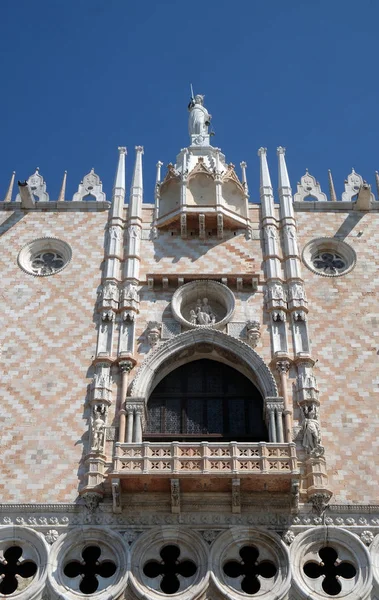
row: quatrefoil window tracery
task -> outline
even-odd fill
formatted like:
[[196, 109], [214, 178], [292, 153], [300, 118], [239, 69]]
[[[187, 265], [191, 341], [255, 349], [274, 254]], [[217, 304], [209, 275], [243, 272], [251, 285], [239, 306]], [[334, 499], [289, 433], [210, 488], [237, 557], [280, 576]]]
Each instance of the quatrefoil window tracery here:
[[51, 250], [47, 251], [41, 252], [32, 257], [31, 266], [33, 272], [37, 275], [49, 275], [54, 273], [63, 268], [65, 264], [64, 258], [60, 253]]
[[320, 562], [310, 561], [306, 563], [303, 568], [305, 575], [313, 579], [318, 579], [319, 577], [323, 577], [322, 586], [323, 590], [329, 595], [334, 596], [338, 595], [342, 590], [341, 579], [350, 579], [354, 578], [357, 572], [355, 567], [350, 562], [338, 560], [338, 554], [334, 548], [330, 547], [323, 547], [318, 552], [320, 558]]
[[264, 560], [258, 562], [259, 550], [254, 546], [245, 546], [240, 549], [239, 553], [241, 558], [240, 562], [233, 560], [226, 562], [223, 567], [224, 572], [228, 577], [233, 578], [242, 577], [241, 587], [244, 592], [252, 595], [257, 593], [262, 588], [258, 577], [263, 577], [269, 579], [273, 578], [277, 572], [277, 568], [272, 561]]
[[[22, 560], [23, 549], [19, 546], [12, 546], [4, 551], [2, 561], [0, 558], [0, 594], [5, 596], [12, 594], [20, 587], [24, 588], [27, 579], [31, 580], [37, 572], [37, 565], [31, 560]], [[22, 580], [24, 580], [21, 585], [20, 584]]]
[[100, 560], [101, 550], [98, 546], [89, 546], [83, 549], [82, 554], [83, 561], [77, 561], [77, 560], [68, 562], [64, 569], [64, 574], [69, 578], [74, 578], [80, 576], [82, 577], [79, 587], [80, 591], [84, 594], [91, 594], [97, 591], [99, 584], [98, 577], [105, 578], [110, 578], [115, 573], [117, 568], [114, 562], [110, 560]]
[[338, 274], [342, 272], [346, 269], [346, 264], [342, 257], [338, 253], [329, 251], [323, 251], [314, 256], [312, 260], [314, 266], [317, 270], [322, 272], [328, 275], [334, 275]]
[[155, 578], [161, 575], [160, 588], [165, 594], [174, 594], [180, 589], [180, 582], [178, 575], [187, 578], [192, 577], [197, 572], [197, 567], [193, 561], [189, 560], [179, 561], [180, 553], [179, 547], [175, 545], [166, 545], [160, 550], [161, 561], [153, 560], [148, 561], [144, 566], [143, 571], [146, 576], [150, 578]]

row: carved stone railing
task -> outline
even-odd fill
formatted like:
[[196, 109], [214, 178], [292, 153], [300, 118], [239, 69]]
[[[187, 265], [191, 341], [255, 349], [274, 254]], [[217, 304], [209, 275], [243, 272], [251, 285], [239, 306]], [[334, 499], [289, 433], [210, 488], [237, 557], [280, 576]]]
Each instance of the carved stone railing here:
[[169, 442], [158, 443], [152, 442], [137, 443], [116, 443], [113, 472], [119, 475], [136, 476], [146, 474], [186, 476], [212, 474], [219, 476], [241, 475], [265, 475], [291, 478], [299, 473], [297, 465], [296, 448], [294, 443], [253, 443], [231, 442], [221, 443], [199, 442], [195, 443]]

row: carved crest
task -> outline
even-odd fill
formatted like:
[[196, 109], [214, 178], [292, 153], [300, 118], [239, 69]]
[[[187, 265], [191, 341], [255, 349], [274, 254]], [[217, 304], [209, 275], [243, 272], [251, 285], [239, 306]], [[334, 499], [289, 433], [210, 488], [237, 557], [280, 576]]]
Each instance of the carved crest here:
[[[43, 176], [39, 173], [39, 169], [37, 166], [35, 173], [28, 178], [27, 181], [33, 195], [38, 198], [38, 202], [39, 201], [49, 202], [49, 196], [46, 190], [46, 183], [43, 178]], [[15, 201], [17, 202], [21, 202], [20, 194], [17, 194]]]
[[86, 175], [84, 177], [78, 188], [78, 192], [75, 193], [73, 197], [73, 201], [82, 201], [87, 196], [93, 196], [96, 201], [106, 201], [106, 196], [102, 189], [102, 183], [99, 176], [95, 173], [93, 167], [90, 172]]
[[321, 190], [320, 184], [316, 180], [308, 171], [308, 168], [305, 174], [301, 178], [300, 182], [297, 185], [297, 192], [294, 196], [294, 201], [301, 201], [305, 200], [309, 196], [318, 201], [328, 201], [327, 196]]

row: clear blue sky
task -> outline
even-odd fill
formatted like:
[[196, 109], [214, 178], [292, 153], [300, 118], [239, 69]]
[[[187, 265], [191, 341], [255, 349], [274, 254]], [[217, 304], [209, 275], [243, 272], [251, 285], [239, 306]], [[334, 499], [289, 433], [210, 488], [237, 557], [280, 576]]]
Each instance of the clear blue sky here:
[[352, 167], [373, 185], [375, 169], [379, 169], [378, 141], [379, 95], [378, 56], [379, 0], [205, 0], [201, 2], [165, 0], [1, 0], [0, 55], [2, 90], [0, 97], [1, 133], [0, 166], [0, 197], [4, 196], [11, 173], [15, 169], [19, 179], [26, 179], [38, 165], [46, 180], [51, 199], [56, 199], [64, 170], [68, 171], [67, 197], [71, 198], [84, 174], [93, 166], [102, 179], [106, 194], [110, 197], [117, 160], [117, 146], [128, 146], [127, 169], [128, 189], [133, 165], [135, 144], [145, 147], [144, 163], [145, 201], [152, 201], [156, 161], [173, 162], [180, 149], [187, 145], [187, 108], [190, 81], [196, 92], [205, 94], [205, 105], [212, 114], [216, 136], [214, 142], [238, 168], [241, 160], [247, 160], [251, 199], [256, 200], [259, 193], [259, 169], [257, 149], [266, 145], [273, 179], [276, 187], [276, 147], [281, 144], [287, 148], [287, 161], [293, 190], [307, 166], [327, 192], [327, 169], [332, 168], [338, 196], [342, 193], [344, 179]]

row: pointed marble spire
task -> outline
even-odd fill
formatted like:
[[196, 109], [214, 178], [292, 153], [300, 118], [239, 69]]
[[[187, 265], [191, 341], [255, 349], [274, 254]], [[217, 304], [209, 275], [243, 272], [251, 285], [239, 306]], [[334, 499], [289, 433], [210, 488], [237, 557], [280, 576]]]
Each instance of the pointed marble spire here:
[[375, 173], [376, 186], [377, 190], [378, 199], [379, 201], [379, 174], [377, 170]]
[[258, 150], [258, 154], [260, 157], [260, 185], [261, 189], [264, 188], [270, 188], [272, 193], [272, 187], [270, 175], [268, 167], [267, 158], [267, 149], [262, 147]]
[[277, 151], [279, 163], [279, 188], [287, 188], [291, 189], [285, 158], [285, 148], [281, 147], [277, 147]]
[[285, 148], [281, 147], [277, 147], [278, 163], [278, 178], [279, 188], [280, 210], [280, 214], [281, 218], [294, 218], [293, 208], [292, 197], [292, 192], [289, 179], [285, 158]]
[[248, 186], [246, 174], [247, 163], [244, 161], [243, 160], [240, 164], [241, 169], [242, 173], [242, 184], [247, 195], [248, 193]]
[[124, 212], [125, 192], [126, 188], [125, 177], [125, 157], [127, 153], [126, 147], [119, 147], [118, 149], [119, 155], [118, 164], [115, 177], [113, 189], [112, 202], [110, 217], [116, 219], [121, 218], [119, 219], [124, 219]]
[[66, 184], [67, 178], [67, 171], [65, 171], [64, 174], [62, 182], [62, 184], [60, 192], [58, 199], [58, 201], [64, 201], [65, 199]]
[[267, 149], [262, 147], [258, 151], [258, 155], [260, 158], [260, 194], [262, 209], [262, 216], [265, 217], [274, 216], [274, 200], [272, 187], [270, 175], [267, 160]]
[[6, 195], [4, 199], [4, 202], [11, 202], [12, 198], [12, 194], [14, 185], [16, 171], [13, 171], [9, 185]]
[[125, 191], [125, 157], [127, 152], [126, 147], [118, 147], [119, 155], [118, 167], [117, 170], [113, 189], [115, 194], [116, 189]]
[[162, 161], [158, 161], [156, 165], [156, 170], [157, 168], [156, 175], [156, 184], [159, 184], [161, 181], [161, 167], [163, 166], [163, 162]]
[[136, 146], [136, 158], [131, 187], [129, 209], [129, 217], [137, 217], [141, 218], [141, 211], [143, 199], [143, 180], [142, 161], [142, 157], [144, 150], [142, 146]]
[[337, 201], [337, 199], [334, 184], [331, 171], [329, 168], [328, 173], [329, 191], [330, 201]]

